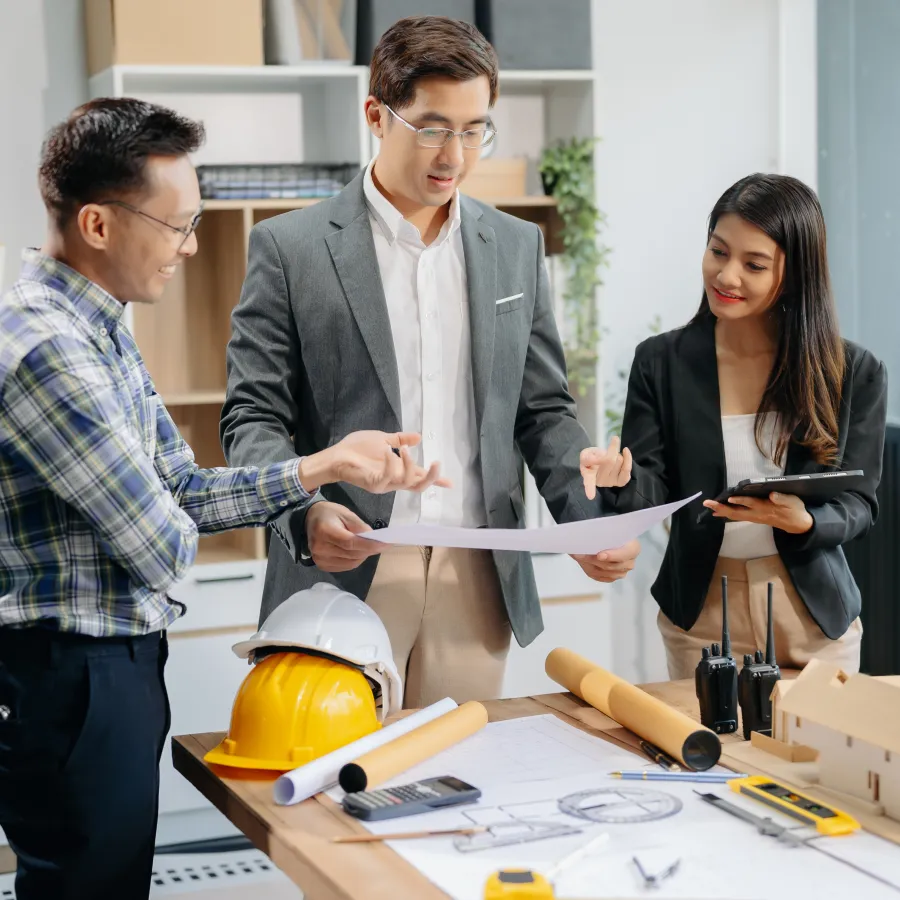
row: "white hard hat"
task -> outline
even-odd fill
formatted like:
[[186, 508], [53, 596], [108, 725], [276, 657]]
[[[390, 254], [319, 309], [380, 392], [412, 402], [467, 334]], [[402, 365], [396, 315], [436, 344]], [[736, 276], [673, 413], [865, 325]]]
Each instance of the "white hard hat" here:
[[394, 662], [388, 633], [376, 612], [357, 597], [328, 582], [319, 582], [309, 589], [297, 592], [286, 599], [269, 615], [260, 629], [248, 640], [237, 643], [232, 648], [237, 656], [247, 659], [259, 649], [279, 647], [308, 650], [312, 653], [348, 663], [361, 669], [364, 674], [380, 686], [382, 698], [381, 718], [400, 710], [402, 706], [402, 682]]

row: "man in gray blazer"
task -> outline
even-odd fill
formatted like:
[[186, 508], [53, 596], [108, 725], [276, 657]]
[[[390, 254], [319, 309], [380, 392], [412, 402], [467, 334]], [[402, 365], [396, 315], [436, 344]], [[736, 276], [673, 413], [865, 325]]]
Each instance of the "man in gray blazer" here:
[[[434, 548], [391, 548], [359, 538], [359, 532], [410, 522], [501, 528], [521, 527], [525, 512], [518, 474], [522, 456], [557, 522], [581, 520], [604, 514], [599, 499], [587, 500], [578, 457], [591, 442], [576, 418], [548, 289], [542, 233], [537, 227], [458, 194], [458, 187], [494, 134], [489, 112], [497, 96], [497, 59], [489, 43], [469, 24], [434, 16], [400, 21], [385, 33], [373, 55], [366, 122], [382, 143], [377, 159], [334, 199], [259, 223], [251, 232], [248, 270], [228, 349], [228, 387], [220, 429], [229, 465], [263, 465], [328, 447], [350, 431], [368, 428], [422, 433], [417, 462], [439, 460], [453, 488], [419, 495], [374, 496], [342, 483], [328, 486], [307, 510], [287, 513], [274, 524], [261, 619], [293, 593], [322, 580], [334, 581], [372, 606], [385, 623], [405, 686], [405, 706], [422, 706], [448, 695], [460, 702], [499, 694], [511, 632], [524, 647], [544, 628], [529, 554]], [[635, 541], [618, 550], [576, 560], [597, 581], [615, 581], [632, 569], [639, 547]]]

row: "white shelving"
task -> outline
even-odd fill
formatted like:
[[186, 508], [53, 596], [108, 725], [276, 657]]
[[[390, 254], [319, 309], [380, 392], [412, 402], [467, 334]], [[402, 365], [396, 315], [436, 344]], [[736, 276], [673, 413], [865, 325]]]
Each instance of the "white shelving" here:
[[[257, 90], [261, 81], [276, 89], [291, 90], [299, 82], [360, 78], [368, 82], [368, 67], [324, 62], [293, 66], [197, 66], [117, 65], [97, 74], [90, 79], [89, 85], [92, 95], [136, 89], [194, 91], [201, 87], [205, 90], [232, 90], [239, 88]], [[592, 82], [595, 76], [593, 70], [563, 69], [559, 70], [505, 70], [500, 73], [500, 85], [523, 84], [533, 85]]]
[[[365, 164], [378, 151], [364, 120], [363, 107], [369, 84], [368, 68], [331, 63], [313, 63], [301, 66], [224, 67], [196, 66], [115, 66], [89, 79], [91, 96], [135, 96], [164, 104], [207, 125], [207, 145], [195, 156], [195, 163], [231, 163], [332, 162]], [[172, 661], [169, 674], [174, 733], [225, 728], [235, 691], [247, 669], [228, 650], [231, 644], [253, 632], [266, 568], [259, 531], [230, 538], [204, 539], [198, 563], [171, 594], [188, 606], [188, 615], [172, 629]], [[542, 148], [559, 138], [593, 136], [598, 125], [598, 91], [594, 70], [501, 71], [500, 99], [494, 112], [499, 131], [494, 157], [526, 157], [529, 161], [528, 197], [495, 201], [495, 205], [541, 222], [552, 214], [553, 198], [543, 197], [536, 164]], [[241, 244], [230, 236], [264, 217], [318, 201], [265, 200], [257, 201], [209, 201], [199, 236], [203, 250], [185, 266], [195, 273], [161, 302], [169, 305], [165, 330], [207, 322], [216, 330], [214, 345], [228, 338], [219, 320], [227, 313], [242, 275], [230, 257], [239, 253]], [[540, 641], [525, 650], [513, 647], [504, 692], [509, 695], [548, 688], [540, 673], [548, 642], [571, 643], [577, 633], [586, 651], [595, 632], [592, 656], [602, 660], [610, 655], [607, 602], [600, 599], [600, 589], [567, 557], [544, 555], [535, 558], [538, 589], [544, 603], [547, 631]], [[165, 380], [164, 397], [205, 466], [221, 454], [215, 425], [224, 395], [215, 360], [207, 352], [204, 365], [193, 359], [189, 377]], [[161, 814], [176, 831], [192, 817], [204, 817], [195, 838], [222, 828], [210, 805], [173, 771], [168, 753], [163, 758]], [[141, 309], [135, 333], [144, 335], [157, 364], [162, 346], [178, 360], [182, 341], [160, 340], [163, 334]], [[130, 306], [127, 323], [136, 327]], [[219, 266], [219, 254], [230, 261]]]
[[257, 91], [262, 89], [286, 91], [296, 90], [298, 85], [367, 78], [367, 68], [323, 62], [319, 65], [311, 64], [300, 66], [200, 66], [124, 65], [114, 66], [92, 77], [89, 82], [90, 91], [95, 96], [105, 94], [120, 96], [132, 91], [173, 92]]

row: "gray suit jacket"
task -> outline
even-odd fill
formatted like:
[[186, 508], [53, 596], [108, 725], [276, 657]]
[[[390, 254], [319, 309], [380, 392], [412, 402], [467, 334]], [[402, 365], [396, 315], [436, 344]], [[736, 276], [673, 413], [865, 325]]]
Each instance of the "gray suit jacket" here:
[[[221, 438], [229, 466], [263, 465], [325, 449], [356, 429], [400, 430], [401, 416], [398, 375], [388, 314], [360, 175], [337, 196], [307, 209], [269, 218], [251, 231], [248, 270], [241, 297], [232, 317], [233, 332], [227, 351], [227, 395], [221, 418]], [[524, 514], [519, 461], [524, 458], [556, 521], [582, 520], [601, 514], [601, 500], [587, 500], [579, 473], [579, 453], [590, 441], [575, 417], [575, 404], [567, 389], [565, 361], [551, 306], [541, 232], [536, 226], [464, 197], [461, 201], [461, 222], [471, 313], [472, 370], [485, 502], [489, 527], [522, 527]], [[373, 556], [352, 572], [328, 574], [312, 566], [305, 543], [305, 508], [286, 512], [272, 525], [280, 540], [271, 540], [260, 620], [289, 595], [326, 579], [365, 599], [379, 559]], [[527, 646], [543, 629], [530, 555], [512, 552], [493, 553], [507, 611], [518, 644]], [[345, 484], [332, 484], [320, 491], [324, 498], [348, 507], [375, 529], [390, 522], [394, 494], [373, 495]], [[521, 293], [520, 297], [497, 307], [496, 300]]]

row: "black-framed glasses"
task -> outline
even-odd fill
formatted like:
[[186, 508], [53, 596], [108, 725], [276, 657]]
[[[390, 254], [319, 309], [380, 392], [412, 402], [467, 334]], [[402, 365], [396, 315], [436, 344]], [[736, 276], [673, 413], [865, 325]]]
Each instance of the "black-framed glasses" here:
[[192, 218], [190, 223], [186, 226], [181, 227], [175, 226], [149, 214], [132, 205], [120, 200], [108, 200], [104, 201], [99, 201], [96, 205], [115, 205], [163, 226], [177, 233], [182, 235], [182, 239], [178, 246], [179, 251], [198, 226], [201, 220], [203, 211], [203, 203]]
[[407, 121], [385, 104], [385, 108], [399, 121], [409, 129], [416, 133], [417, 143], [421, 146], [436, 149], [444, 147], [456, 136], [462, 136], [463, 146], [469, 149], [481, 149], [489, 145], [497, 134], [496, 129], [490, 124], [486, 124], [477, 128], [458, 132], [448, 128], [438, 128], [430, 127], [418, 128]]

